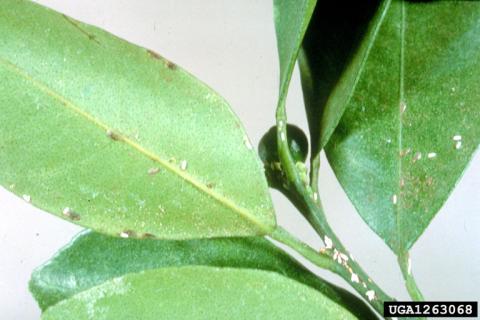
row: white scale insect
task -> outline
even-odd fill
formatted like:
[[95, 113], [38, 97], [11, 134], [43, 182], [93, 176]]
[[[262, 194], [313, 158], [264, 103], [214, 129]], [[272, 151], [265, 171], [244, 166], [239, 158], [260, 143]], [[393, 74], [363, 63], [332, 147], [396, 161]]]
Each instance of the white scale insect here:
[[188, 163], [186, 160], [181, 160], [179, 166], [181, 170], [185, 171], [187, 169]]
[[373, 290], [370, 290], [366, 291], [365, 295], [366, 295], [369, 301], [373, 301], [371, 300], [375, 299], [375, 291]]

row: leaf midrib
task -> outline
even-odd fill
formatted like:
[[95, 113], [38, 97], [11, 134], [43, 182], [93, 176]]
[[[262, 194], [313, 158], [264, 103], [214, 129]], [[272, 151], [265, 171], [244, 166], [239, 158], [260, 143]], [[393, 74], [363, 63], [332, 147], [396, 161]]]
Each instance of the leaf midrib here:
[[[400, 191], [400, 183], [403, 173], [401, 154], [403, 146], [403, 135], [402, 108], [401, 104], [404, 103], [406, 104], [404, 96], [404, 66], [405, 54], [404, 50], [405, 24], [405, 4], [402, 0], [401, 5], [400, 42], [400, 53], [399, 57], [400, 61], [399, 72], [399, 93], [397, 106], [398, 114], [398, 150], [397, 155], [399, 160], [397, 169], [398, 173], [397, 187], [394, 194], [396, 196], [397, 200], [393, 206], [396, 234], [394, 235], [395, 241], [394, 246], [399, 253], [402, 249], [402, 246], [400, 224], [400, 205], [401, 200]], [[385, 20], [385, 17], [391, 8], [392, 0], [386, 0], [380, 18], [374, 28], [373, 34], [369, 42], [364, 56], [361, 62], [361, 65], [355, 79], [354, 84], [347, 100], [347, 105], [352, 97], [356, 87], [362, 75], [371, 50], [377, 38], [378, 33]]]
[[[277, 108], [284, 108], [289, 88], [289, 86], [293, 72], [302, 44], [306, 31], [311, 19], [316, 6], [317, 0], [307, 0], [303, 9], [299, 15], [303, 16], [302, 22], [300, 27], [300, 31], [296, 35], [294, 43], [295, 43], [294, 49], [286, 67], [285, 75], [285, 79], [281, 82], [280, 87], [280, 93], [277, 105]], [[310, 18], [306, 19], [305, 15], [310, 9], [309, 17]]]
[[[237, 213], [239, 216], [255, 225], [261, 232], [267, 234], [271, 232], [270, 228], [266, 226], [246, 209], [238, 205], [222, 195], [215, 192], [202, 183], [192, 175], [182, 171], [178, 168], [154, 153], [124, 135], [114, 132], [120, 138], [118, 142], [123, 142], [137, 151], [144, 156], [154, 161], [167, 170], [171, 172], [197, 189], [218, 202], [225, 207]], [[42, 82], [36, 79], [14, 63], [0, 56], [0, 64], [9, 71], [31, 83], [33, 87], [57, 101], [67, 109], [77, 114], [106, 132], [113, 129], [82, 109], [73, 102], [69, 100]]]
[[402, 234], [400, 226], [400, 210], [402, 198], [401, 195], [401, 184], [403, 172], [402, 159], [401, 155], [403, 147], [403, 111], [403, 104], [406, 104], [404, 93], [404, 83], [405, 61], [405, 31], [406, 15], [405, 2], [401, 1], [400, 42], [400, 58], [399, 81], [399, 99], [397, 108], [398, 112], [398, 147], [399, 149], [397, 154], [398, 160], [398, 176], [396, 193], [398, 201], [394, 206], [395, 221], [397, 234], [396, 233], [397, 243], [397, 253], [400, 254], [403, 244]]

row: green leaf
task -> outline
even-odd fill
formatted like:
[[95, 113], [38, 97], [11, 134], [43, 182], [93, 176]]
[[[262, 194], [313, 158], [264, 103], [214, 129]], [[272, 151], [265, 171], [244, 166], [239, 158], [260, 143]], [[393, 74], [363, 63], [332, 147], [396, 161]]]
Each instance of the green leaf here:
[[284, 0], [274, 0], [274, 15], [280, 66], [280, 88], [279, 105], [284, 104], [288, 91], [289, 84], [301, 44], [308, 25], [316, 4], [317, 0], [300, 0], [296, 1]]
[[273, 271], [316, 289], [333, 301], [343, 306], [362, 319], [376, 319], [372, 311], [356, 296], [317, 277], [267, 240], [258, 237], [242, 238], [226, 238], [180, 241], [124, 239], [115, 238], [92, 232], [83, 232], [66, 247], [33, 273], [30, 283], [30, 290], [43, 310], [76, 294], [118, 277], [150, 269], [196, 265], [266, 270]]
[[177, 66], [153, 52], [128, 43], [94, 27], [79, 22], [30, 2], [21, 0], [2, 0], [0, 4], [0, 111], [0, 183], [36, 206], [66, 219], [101, 232], [126, 237], [151, 237], [179, 239], [203, 237], [259, 235], [271, 232], [276, 225], [273, 210], [261, 164], [237, 118], [223, 99], [202, 83]]
[[381, 11], [374, 17], [375, 12], [378, 7], [378, 1], [358, 2], [349, 3], [349, 10], [345, 10], [345, 4], [337, 1], [323, 1], [317, 5], [304, 39], [299, 57], [299, 63], [306, 110], [312, 144], [312, 158], [316, 158], [329, 139], [337, 126], [352, 95], [372, 43], [382, 19]]
[[459, 179], [480, 142], [480, 92], [478, 88], [480, 75], [480, 2], [456, 1], [409, 2], [402, 1], [386, 1], [380, 12], [382, 19], [377, 34], [372, 40], [371, 48], [346, 111], [326, 150], [330, 162], [341, 184], [365, 221], [397, 254], [401, 254], [410, 248], [425, 229], [445, 201]]
[[64, 320], [73, 319], [77, 320], [88, 319], [189, 319], [270, 319], [312, 319], [320, 317], [327, 319], [355, 319], [351, 314], [313, 289], [276, 273], [254, 270], [192, 266], [188, 267], [156, 269], [144, 272], [125, 275], [83, 292], [48, 309], [41, 318], [45, 320], [60, 319]]

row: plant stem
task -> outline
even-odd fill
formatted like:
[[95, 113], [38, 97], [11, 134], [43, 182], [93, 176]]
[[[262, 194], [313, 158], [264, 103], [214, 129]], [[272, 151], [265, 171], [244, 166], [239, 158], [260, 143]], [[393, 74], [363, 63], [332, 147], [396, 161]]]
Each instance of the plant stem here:
[[320, 160], [320, 154], [319, 152], [316, 156], [311, 158], [310, 165], [310, 185], [312, 189], [312, 191], [318, 193], [319, 178]]
[[285, 173], [289, 189], [295, 193], [291, 196], [298, 200], [294, 203], [316, 231], [322, 238], [327, 247], [320, 254], [312, 250], [315, 254], [295, 243], [291, 237], [286, 237], [285, 232], [277, 231], [276, 236], [288, 245], [296, 245], [295, 249], [302, 249], [299, 253], [314, 263], [318, 260], [317, 256], [327, 253], [333, 261], [337, 261], [340, 268], [328, 269], [338, 274], [343, 278], [358, 292], [368, 301], [371, 306], [381, 314], [383, 314], [383, 302], [395, 300], [383, 291], [366, 273], [354, 260], [343, 245], [330, 227], [324, 214], [319, 197], [317, 192], [303, 182], [290, 152], [287, 140], [287, 121], [284, 101], [280, 101], [276, 116], [277, 124], [277, 136], [278, 152], [283, 169]]
[[423, 301], [424, 297], [418, 287], [411, 271], [411, 262], [408, 251], [398, 255], [398, 261], [405, 283], [408, 292], [413, 301]]
[[352, 280], [353, 269], [358, 267], [349, 262], [338, 262], [338, 260], [333, 258], [336, 256], [335, 249], [328, 249], [318, 252], [313, 249], [294, 237], [281, 227], [278, 227], [272, 234], [268, 235], [273, 239], [293, 249], [303, 256], [306, 259], [319, 267], [330, 271], [340, 276], [349, 283], [350, 283], [353, 288], [363, 296], [373, 287], [377, 288], [374, 299], [367, 299], [369, 304], [380, 314], [383, 315], [383, 302], [387, 301], [391, 301], [395, 300], [387, 295], [372, 282], [368, 279], [368, 284], [362, 281], [354, 282]]
[[293, 249], [300, 254], [305, 258], [320, 268], [329, 270], [335, 273], [339, 273], [342, 268], [332, 258], [330, 252], [318, 252], [312, 249], [312, 248], [296, 238], [287, 231], [278, 225], [273, 233], [268, 236], [273, 239]]

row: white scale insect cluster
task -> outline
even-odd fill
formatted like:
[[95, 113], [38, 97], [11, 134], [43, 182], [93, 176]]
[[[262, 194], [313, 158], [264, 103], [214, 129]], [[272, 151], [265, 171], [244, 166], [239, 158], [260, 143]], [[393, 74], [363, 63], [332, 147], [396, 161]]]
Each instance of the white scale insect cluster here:
[[337, 251], [339, 250], [334, 249], [333, 260], [335, 260], [340, 264], [344, 265], [349, 259], [349, 257], [345, 254], [341, 252]]
[[462, 136], [460, 135], [455, 135], [454, 134], [453, 139], [455, 142], [455, 149], [459, 150], [462, 146]]

